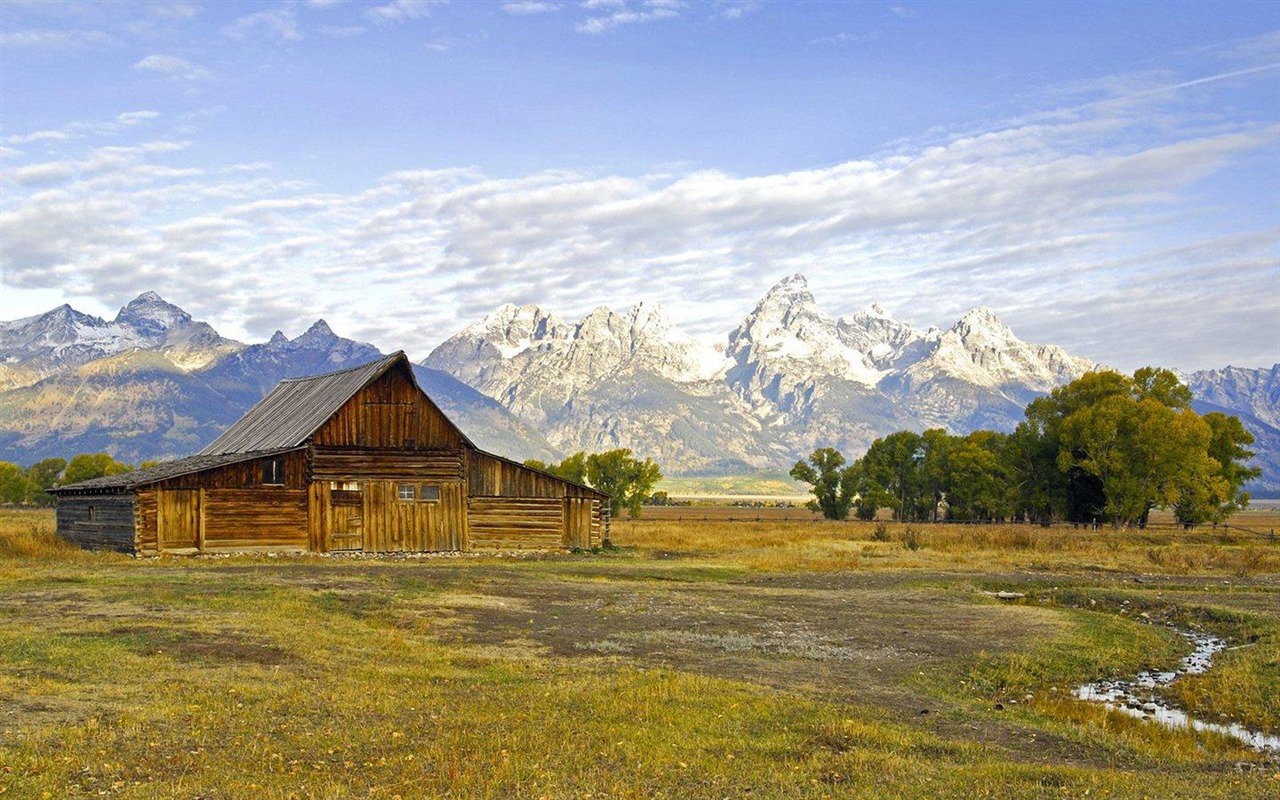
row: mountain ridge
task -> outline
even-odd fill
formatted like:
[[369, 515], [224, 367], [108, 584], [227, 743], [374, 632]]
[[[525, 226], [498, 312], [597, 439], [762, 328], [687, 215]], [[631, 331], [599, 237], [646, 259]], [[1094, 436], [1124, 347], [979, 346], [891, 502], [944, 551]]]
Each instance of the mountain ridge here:
[[[802, 274], [792, 274], [773, 286], [720, 344], [710, 345], [685, 334], [657, 303], [642, 302], [621, 312], [602, 306], [571, 322], [540, 306], [503, 304], [443, 342], [415, 368], [422, 385], [481, 447], [515, 457], [549, 459], [571, 452], [627, 447], [658, 460], [671, 475], [710, 475], [784, 469], [817, 447], [832, 446], [855, 458], [875, 439], [895, 430], [943, 427], [957, 434], [977, 428], [1010, 430], [1029, 401], [1099, 365], [1052, 345], [1022, 342], [991, 308], [975, 307], [947, 328], [915, 329], [873, 301], [845, 317], [821, 309]], [[152, 291], [127, 303], [110, 322], [64, 305], [40, 315], [0, 324], [0, 461], [105, 449], [132, 460], [195, 453], [282, 379], [341, 369], [382, 356], [377, 347], [338, 336], [322, 318], [293, 340], [278, 331], [266, 342], [248, 345], [226, 338]], [[1280, 491], [1280, 368], [1279, 364], [1267, 369], [1228, 367], [1183, 375], [1202, 409], [1238, 413], [1257, 435], [1262, 491]]]

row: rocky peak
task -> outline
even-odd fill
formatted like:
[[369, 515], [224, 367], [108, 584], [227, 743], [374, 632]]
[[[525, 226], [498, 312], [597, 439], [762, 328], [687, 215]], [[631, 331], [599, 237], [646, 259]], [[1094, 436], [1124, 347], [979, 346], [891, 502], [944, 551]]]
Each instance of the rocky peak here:
[[153, 339], [163, 339], [168, 331], [191, 324], [193, 318], [181, 308], [166, 301], [154, 291], [146, 291], [121, 308], [115, 319], [116, 323], [126, 325], [145, 337]]
[[280, 330], [276, 330], [267, 343], [268, 346], [279, 346], [289, 341], [285, 334]]
[[881, 378], [880, 372], [864, 350], [843, 341], [836, 321], [818, 307], [803, 275], [796, 274], [788, 277], [771, 288], [729, 338], [728, 354], [737, 364], [728, 376], [736, 391], [744, 397], [758, 393], [766, 385], [802, 386], [821, 378], [836, 377], [872, 386]]
[[987, 341], [998, 342], [1004, 342], [1017, 339], [1010, 328], [1000, 320], [993, 310], [984, 306], [972, 309], [962, 316], [953, 326], [951, 330], [967, 341], [973, 339], [980, 338]]
[[321, 318], [316, 320], [307, 330], [293, 342], [300, 345], [319, 346], [326, 346], [332, 343], [337, 337], [325, 320]]

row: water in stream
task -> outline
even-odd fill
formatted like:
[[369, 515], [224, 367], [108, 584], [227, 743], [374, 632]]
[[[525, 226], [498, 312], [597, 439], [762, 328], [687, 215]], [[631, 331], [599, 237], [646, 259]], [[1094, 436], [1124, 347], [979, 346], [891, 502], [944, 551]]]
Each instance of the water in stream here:
[[1160, 700], [1154, 690], [1172, 683], [1180, 675], [1201, 674], [1211, 668], [1213, 656], [1227, 648], [1224, 641], [1211, 635], [1191, 631], [1179, 630], [1194, 645], [1194, 651], [1183, 659], [1179, 669], [1166, 672], [1145, 671], [1128, 680], [1112, 680], [1086, 684], [1076, 688], [1074, 694], [1079, 699], [1104, 703], [1106, 707], [1134, 717], [1147, 719], [1172, 728], [1189, 728], [1219, 733], [1238, 739], [1257, 751], [1280, 757], [1280, 737], [1251, 730], [1237, 723], [1215, 723], [1196, 719]]

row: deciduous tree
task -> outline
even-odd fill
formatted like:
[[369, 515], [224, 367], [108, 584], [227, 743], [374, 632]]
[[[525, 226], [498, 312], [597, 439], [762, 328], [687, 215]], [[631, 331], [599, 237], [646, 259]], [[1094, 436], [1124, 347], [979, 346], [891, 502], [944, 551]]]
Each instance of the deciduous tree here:
[[820, 511], [826, 519], [837, 520], [846, 519], [858, 490], [859, 471], [853, 466], [846, 466], [846, 458], [833, 448], [819, 448], [812, 453], [807, 461], [797, 461], [789, 473], [792, 478], [810, 484], [814, 499], [809, 506]]

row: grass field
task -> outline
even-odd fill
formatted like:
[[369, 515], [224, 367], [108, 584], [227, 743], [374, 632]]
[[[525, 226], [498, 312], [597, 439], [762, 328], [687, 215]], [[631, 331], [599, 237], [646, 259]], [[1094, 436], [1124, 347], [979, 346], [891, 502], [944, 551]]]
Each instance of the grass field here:
[[[53, 537], [49, 513], [0, 511], [0, 797], [243, 798], [436, 797], [1274, 797], [1280, 794], [1280, 765], [1220, 736], [1157, 728], [1070, 698], [1077, 683], [1176, 664], [1188, 645], [1161, 622], [1211, 629], [1232, 643], [1208, 675], [1175, 683], [1169, 692], [1194, 713], [1280, 734], [1280, 545], [1242, 532], [1113, 532], [994, 526], [907, 526], [852, 523], [639, 520], [614, 523], [615, 549], [598, 553], [418, 558], [237, 557], [142, 560], [70, 550]], [[997, 589], [1026, 595], [1013, 603], [994, 598]]]

